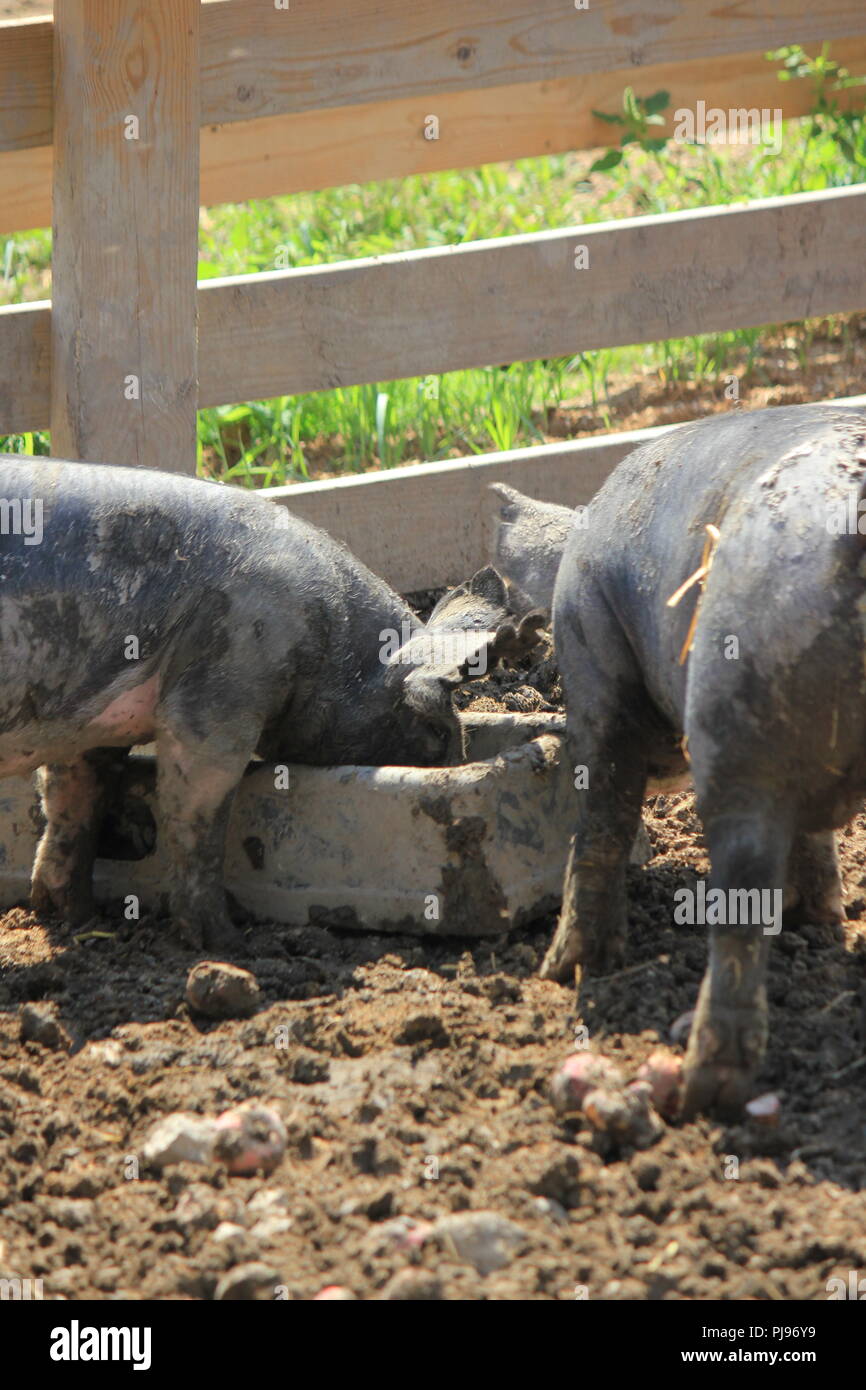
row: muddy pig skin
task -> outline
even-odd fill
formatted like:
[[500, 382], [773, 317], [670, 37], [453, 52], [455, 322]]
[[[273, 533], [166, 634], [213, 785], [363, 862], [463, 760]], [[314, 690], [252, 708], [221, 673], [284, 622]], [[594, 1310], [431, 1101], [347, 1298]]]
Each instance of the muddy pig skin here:
[[[566, 696], [570, 757], [588, 768], [588, 790], [575, 793], [575, 826], [557, 931], [541, 971], [549, 978], [567, 979], [578, 964], [593, 973], [607, 973], [622, 960], [626, 929], [625, 865], [648, 781], [691, 769], [712, 865], [710, 889], [722, 889], [725, 914], [706, 915], [711, 931], [709, 964], [700, 993], [686, 1060], [685, 1112], [739, 1113], [764, 1054], [767, 1029], [765, 974], [768, 946], [780, 923], [757, 910], [759, 889], [762, 904], [798, 901], [802, 920], [837, 924], [845, 916], [833, 835], [859, 808], [866, 792], [866, 558], [857, 520], [866, 472], [866, 413], [858, 408], [806, 405], [711, 417], [644, 444], [619, 465], [590, 503], [582, 529], [570, 528], [552, 597], [555, 644]], [[707, 559], [704, 595], [696, 584], [672, 608], [667, 602]], [[687, 659], [679, 662], [697, 606], [698, 618]], [[708, 546], [707, 524], [719, 528], [716, 544]]]
[[0, 652], [0, 776], [28, 774], [38, 766], [47, 825], [34, 862], [33, 907], [79, 921], [90, 913], [92, 863], [113, 751], [155, 739], [158, 765], [158, 831], [170, 849], [169, 907], [176, 929], [193, 947], [230, 938], [222, 884], [224, 833], [234, 790], [253, 753], [275, 762], [432, 765], [460, 759], [460, 733], [450, 696], [455, 686], [508, 653], [516, 654], [535, 642], [537, 622], [518, 631], [506, 621], [505, 584], [490, 568], [441, 599], [425, 628], [401, 599], [333, 539], [262, 498], [228, 487], [157, 472], [0, 455]]

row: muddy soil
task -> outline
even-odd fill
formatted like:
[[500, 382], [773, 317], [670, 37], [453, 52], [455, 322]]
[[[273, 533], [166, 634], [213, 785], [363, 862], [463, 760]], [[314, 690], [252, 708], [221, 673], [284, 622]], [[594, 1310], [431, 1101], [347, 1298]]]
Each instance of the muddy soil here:
[[[214, 1023], [192, 1014], [183, 999], [187, 972], [201, 956], [176, 944], [164, 922], [93, 921], [83, 934], [15, 908], [0, 923], [0, 1278], [40, 1278], [45, 1299], [201, 1299], [246, 1294], [308, 1299], [337, 1284], [361, 1299], [825, 1300], [828, 1279], [866, 1268], [866, 818], [859, 816], [842, 838], [849, 921], [846, 929], [786, 928], [773, 946], [769, 978], [771, 1039], [757, 1092], [773, 1091], [782, 1099], [780, 1124], [673, 1123], [648, 1151], [604, 1150], [581, 1120], [557, 1118], [548, 1098], [548, 1080], [585, 1024], [591, 1044], [632, 1075], [694, 1001], [707, 955], [704, 929], [672, 926], [672, 893], [709, 867], [690, 798], [656, 797], [645, 813], [655, 855], [645, 870], [630, 870], [630, 938], [625, 968], [576, 999], [574, 990], [535, 978], [554, 920], [494, 942], [436, 941], [249, 925], [226, 958], [254, 972], [263, 993], [255, 1016]], [[275, 1104], [288, 1126], [288, 1151], [271, 1176], [236, 1177], [214, 1164], [150, 1168], [140, 1158], [142, 1142], [157, 1119], [179, 1109], [212, 1115], [253, 1096]], [[424, 1223], [473, 1211], [490, 1211], [518, 1226], [500, 1267], [486, 1274], [461, 1258], [452, 1233], [424, 1234]], [[551, 653], [543, 651], [463, 698], [477, 708], [539, 708], [560, 702]], [[53, 1048], [22, 1039], [20, 1011], [25, 1001], [54, 1001], [70, 1043]]]

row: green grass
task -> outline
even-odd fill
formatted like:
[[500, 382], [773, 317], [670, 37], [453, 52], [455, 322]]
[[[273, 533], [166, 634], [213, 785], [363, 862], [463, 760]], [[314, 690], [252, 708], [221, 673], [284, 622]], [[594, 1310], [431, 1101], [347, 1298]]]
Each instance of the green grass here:
[[[816, 84], [816, 116], [786, 125], [781, 154], [747, 148], [624, 145], [617, 166], [588, 176], [592, 157], [586, 153], [550, 156], [459, 172], [448, 172], [209, 209], [201, 214], [200, 278], [333, 262], [415, 248], [432, 247], [636, 215], [659, 213], [840, 186], [866, 179], [866, 124], [861, 116], [847, 117], [835, 111], [827, 77], [814, 62], [805, 77]], [[761, 331], [749, 330], [556, 359], [354, 387], [204, 410], [199, 413], [199, 471], [251, 486], [264, 486], [316, 476], [539, 443], [546, 412], [565, 403], [588, 408], [609, 429], [611, 379], [649, 370], [664, 384], [707, 382], [755, 360], [763, 342]], [[50, 233], [37, 231], [0, 243], [0, 302], [20, 302], [50, 295]], [[0, 438], [0, 448], [48, 453], [48, 433]], [[647, 133], [656, 136], [671, 132], [671, 119]], [[797, 351], [805, 353], [807, 329], [801, 329]]]

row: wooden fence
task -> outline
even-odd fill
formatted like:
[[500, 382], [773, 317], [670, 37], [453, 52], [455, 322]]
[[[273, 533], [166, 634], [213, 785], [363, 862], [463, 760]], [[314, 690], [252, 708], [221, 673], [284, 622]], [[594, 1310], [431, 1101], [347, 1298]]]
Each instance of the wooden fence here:
[[[786, 118], [807, 112], [814, 97], [809, 82], [780, 83], [764, 52], [780, 44], [831, 41], [833, 58], [866, 72], [866, 9], [861, 0], [777, 0], [763, 7], [711, 0], [594, 0], [585, 10], [566, 0], [361, 0], [159, 0], [59, 0], [56, 18], [0, 24], [0, 233], [54, 222], [52, 302], [0, 308], [0, 434], [50, 426], [55, 455], [193, 471], [196, 407], [759, 325], [866, 308], [866, 186], [285, 271], [195, 283], [198, 205], [606, 144], [616, 135], [591, 109], [617, 110], [628, 83], [644, 94], [667, 87], [672, 110], [696, 105], [780, 109]], [[408, 494], [399, 478], [376, 480], [377, 495], [403, 540], [369, 523], [364, 479], [275, 490], [342, 537], [373, 567], [408, 587], [462, 577], [455, 567], [482, 557], [476, 467], [470, 462], [425, 469], [424, 506], [399, 514], [383, 498]], [[616, 460], [617, 450], [590, 443], [501, 456], [501, 466], [539, 496], [584, 501]], [[479, 541], [449, 545], [461, 505], [459, 531]]]

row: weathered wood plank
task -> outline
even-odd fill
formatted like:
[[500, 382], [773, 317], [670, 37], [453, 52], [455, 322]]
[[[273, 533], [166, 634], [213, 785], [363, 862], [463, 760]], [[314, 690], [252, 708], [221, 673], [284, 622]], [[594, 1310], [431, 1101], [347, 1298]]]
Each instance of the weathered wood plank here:
[[[432, 105], [423, 97], [271, 117], [202, 128], [202, 203], [207, 205], [312, 190], [565, 151], [595, 148], [619, 142], [619, 130], [595, 117], [592, 110], [619, 111], [624, 87], [631, 82], [645, 95], [661, 89], [671, 92], [668, 132], [673, 129], [672, 113], [681, 108], [694, 110], [699, 99], [709, 107], [781, 110], [784, 119], [807, 115], [815, 99], [810, 82], [778, 83], [775, 70], [761, 51], [689, 65], [667, 64], [645, 68], [637, 76], [627, 71], [601, 72], [544, 82], [441, 94], [436, 102], [440, 138], [426, 140], [423, 127]], [[854, 71], [866, 71], [866, 37], [835, 42], [832, 53]], [[862, 88], [839, 93], [842, 106], [862, 103]], [[0, 220], [17, 213], [13, 202], [6, 213], [0, 198]]]
[[[638, 80], [628, 71], [590, 74], [544, 82], [443, 94], [437, 101], [439, 139], [430, 141], [423, 136], [430, 101], [420, 97], [277, 116], [201, 128], [201, 201], [204, 205], [257, 198], [481, 164], [569, 150], [596, 148], [618, 142], [619, 130], [593, 116], [592, 110], [618, 110], [625, 84], [636, 80], [641, 94], [663, 89], [671, 93], [670, 113], [703, 100], [707, 106], [779, 109], [785, 120], [809, 113], [814, 99], [810, 82], [779, 83], [762, 51], [689, 65], [665, 64], [643, 69]], [[48, 224], [51, 218], [52, 147], [0, 153], [0, 234]], [[866, 71], [866, 37], [834, 43], [832, 53], [854, 71]], [[842, 107], [863, 101], [860, 88], [838, 94]]]
[[[310, 84], [303, 85], [298, 103], [284, 111], [288, 89], [277, 84], [273, 98], [266, 91], [274, 79], [267, 65], [258, 73], [258, 106], [268, 114], [275, 105], [282, 114], [252, 117], [250, 87], [236, 75], [232, 62], [249, 64], [248, 46], [237, 41], [226, 59], [227, 32], [249, 21], [249, 10], [218, 0], [203, 13], [202, 75], [210, 96], [202, 113], [201, 202], [207, 204], [282, 194], [565, 150], [596, 147], [615, 142], [618, 132], [592, 116], [592, 109], [618, 110], [624, 85], [635, 81], [641, 93], [666, 88], [672, 95], [670, 111], [704, 100], [708, 105], [780, 108], [785, 118], [806, 114], [813, 103], [812, 85], [806, 81], [780, 84], [762, 48], [706, 57], [720, 37], [739, 44], [739, 34], [716, 18], [671, 60], [642, 64], [637, 75], [628, 56], [623, 67], [606, 70], [601, 60], [585, 69], [586, 53], [601, 53], [591, 42], [581, 52], [579, 73], [513, 85], [509, 77], [499, 86], [477, 83], [477, 66], [462, 75], [459, 89], [427, 92], [425, 77], [416, 72], [413, 90], [423, 94], [393, 98], [388, 68], [381, 83], [382, 99], [364, 101], [338, 82], [325, 107], [320, 99], [305, 104]], [[47, 225], [51, 222], [52, 130], [51, 63], [52, 20], [0, 22], [0, 234]], [[858, 10], [859, 20], [844, 9], [837, 17], [843, 35], [832, 44], [832, 56], [855, 72], [866, 68], [866, 10]], [[798, 0], [788, 0], [791, 31], [808, 18]], [[268, 23], [277, 26], [274, 43], [283, 32], [287, 13], [267, 10]], [[425, 119], [434, 113], [439, 121], [439, 139], [425, 139]], [[230, 26], [223, 14], [211, 30], [211, 11], [234, 10]], [[843, 106], [861, 100], [859, 90], [839, 94]], [[261, 42], [257, 15], [254, 43]], [[238, 89], [250, 92], [241, 102]]]
[[[209, 281], [199, 288], [201, 406], [553, 356], [866, 308], [866, 259], [863, 255], [866, 187], [860, 187], [593, 225], [303, 269]], [[575, 269], [575, 256], [585, 246], [589, 268]]]
[[[563, 0], [441, 0], [433, 7], [425, 0], [293, 0], [287, 9], [247, 0], [222, 0], [203, 6], [201, 20], [202, 123], [213, 124], [298, 112], [461, 91], [617, 71], [640, 73], [656, 64], [693, 64], [737, 54], [757, 54], [784, 43], [812, 44], [866, 35], [866, 13], [861, 0], [837, 0], [829, 7], [798, 0], [775, 0], [771, 7], [703, 0], [661, 0], [655, 5], [636, 6], [632, 0], [596, 0], [584, 11]], [[0, 22], [0, 151], [51, 143], [51, 19]]]
[[204, 7], [202, 18], [202, 119], [215, 122], [412, 96], [422, 87], [426, 94], [543, 80], [615, 69], [637, 69], [658, 62], [685, 62], [771, 48], [787, 42], [816, 42], [866, 34], [866, 14], [861, 0], [833, 0], [832, 6], [815, 5], [806, 0], [774, 0], [771, 6], [701, 0], [659, 0], [653, 5], [635, 5], [632, 0], [594, 0], [587, 10], [577, 10], [571, 0], [442, 0], [432, 6], [425, 0], [333, 0], [293, 0], [285, 11], [269, 3], [256, 5], [254, 22], [248, 0], [230, 0]]
[[[866, 259], [863, 255], [866, 191], [863, 185], [728, 208], [710, 208], [318, 267], [202, 282], [198, 294], [200, 327], [199, 406], [203, 406], [451, 370], [805, 318], [866, 308]], [[0, 432], [44, 427], [48, 413], [48, 368], [42, 348], [46, 308], [41, 304], [0, 309]], [[575, 247], [588, 247], [589, 269], [574, 269]]]
[[[363, 562], [403, 593], [459, 582], [487, 562], [496, 504], [487, 491], [489, 482], [502, 481], [540, 500], [575, 506], [587, 503], [616, 465], [635, 447], [680, 426], [674, 424], [435, 464], [267, 490], [263, 494], [343, 541]], [[839, 403], [866, 406], [866, 395]]]
[[51, 309], [48, 300], [21, 305], [0, 307], [0, 434], [47, 428], [50, 411]]
[[45, 18], [0, 21], [0, 151], [19, 150], [51, 144], [53, 135], [53, 18]]
[[62, 456], [97, 462], [131, 463], [194, 472], [196, 456], [196, 285], [198, 205], [198, 0], [169, 0], [145, 10], [137, 0], [64, 0], [55, 23], [55, 130], [51, 404], [52, 446]]

